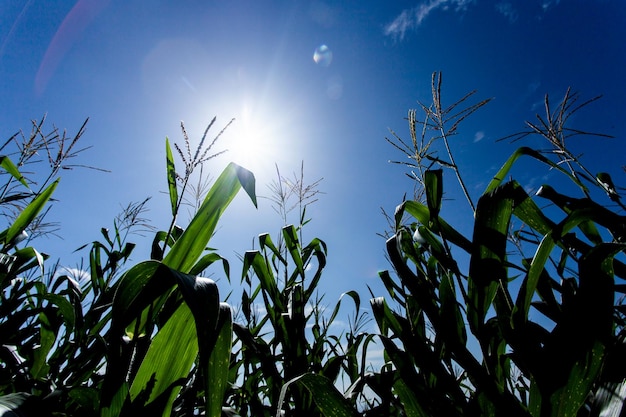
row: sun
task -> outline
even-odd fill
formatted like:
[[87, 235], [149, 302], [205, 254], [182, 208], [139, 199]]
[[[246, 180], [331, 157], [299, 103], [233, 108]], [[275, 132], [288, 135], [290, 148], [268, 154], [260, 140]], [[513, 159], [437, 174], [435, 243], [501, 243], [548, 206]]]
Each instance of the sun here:
[[229, 126], [224, 143], [228, 151], [225, 156], [228, 160], [236, 163], [250, 170], [257, 175], [267, 175], [275, 172], [275, 165], [291, 164], [296, 156], [295, 142], [291, 141], [293, 131], [290, 127], [291, 121], [289, 115], [280, 111], [278, 106], [266, 100], [255, 100], [251, 98], [247, 98], [240, 101], [236, 109], [233, 123]]

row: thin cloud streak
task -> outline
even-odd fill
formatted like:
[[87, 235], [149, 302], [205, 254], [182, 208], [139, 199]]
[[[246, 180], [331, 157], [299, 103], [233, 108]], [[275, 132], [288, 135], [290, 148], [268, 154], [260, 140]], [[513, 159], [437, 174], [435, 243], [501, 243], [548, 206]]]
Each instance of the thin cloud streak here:
[[509, 22], [513, 23], [514, 22], [518, 19], [518, 13], [511, 2], [505, 2], [507, 1], [496, 4], [496, 9], [509, 20]]
[[457, 11], [465, 10], [468, 5], [474, 0], [431, 0], [428, 2], [424, 2], [413, 8], [404, 10], [390, 23], [385, 28], [383, 33], [387, 36], [391, 36], [395, 39], [403, 39], [406, 31], [415, 29], [420, 26], [424, 19], [433, 11], [437, 9], [447, 10], [452, 6]]
[[[432, 12], [439, 9], [445, 11], [452, 10], [455, 12], [465, 11], [469, 5], [476, 2], [476, 0], [430, 0], [421, 2], [415, 7], [402, 10], [400, 14], [390, 23], [385, 26], [383, 31], [386, 36], [392, 37], [396, 40], [403, 40], [407, 32], [412, 30], [416, 30]], [[495, 4], [495, 9], [512, 23], [516, 22], [520, 14], [511, 0], [502, 0]], [[542, 13], [546, 13], [559, 5], [562, 0], [541, 0], [539, 6]]]

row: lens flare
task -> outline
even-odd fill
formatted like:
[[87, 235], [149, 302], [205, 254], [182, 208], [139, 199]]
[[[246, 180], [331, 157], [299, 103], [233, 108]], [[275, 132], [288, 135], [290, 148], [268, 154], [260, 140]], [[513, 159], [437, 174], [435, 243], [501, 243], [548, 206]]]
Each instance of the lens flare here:
[[327, 45], [324, 44], [315, 49], [313, 57], [314, 62], [319, 65], [324, 67], [328, 67], [331, 63], [333, 57], [332, 52]]

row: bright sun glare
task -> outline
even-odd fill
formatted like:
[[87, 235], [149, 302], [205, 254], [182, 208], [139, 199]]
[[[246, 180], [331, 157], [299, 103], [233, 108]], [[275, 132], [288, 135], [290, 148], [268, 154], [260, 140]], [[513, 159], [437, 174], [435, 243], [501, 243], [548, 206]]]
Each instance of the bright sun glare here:
[[253, 100], [249, 99], [240, 102], [235, 115], [235, 120], [225, 133], [225, 146], [228, 150], [226, 158], [252, 171], [257, 175], [267, 175], [275, 172], [275, 164], [291, 163], [295, 156], [293, 147], [293, 143], [288, 143], [291, 133], [286, 120], [282, 120], [275, 115], [271, 115], [272, 103], [265, 103], [261, 106]]

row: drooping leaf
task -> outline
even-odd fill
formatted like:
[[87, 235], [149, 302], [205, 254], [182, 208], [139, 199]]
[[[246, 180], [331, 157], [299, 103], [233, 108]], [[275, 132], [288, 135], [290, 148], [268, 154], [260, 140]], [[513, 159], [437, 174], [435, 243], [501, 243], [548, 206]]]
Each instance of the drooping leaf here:
[[284, 311], [285, 306], [283, 304], [280, 298], [280, 293], [277, 286], [275, 277], [270, 266], [266, 262], [265, 258], [257, 251], [247, 251], [244, 255], [242, 274], [244, 277], [249, 271], [251, 267], [253, 269], [260, 282], [262, 288], [268, 295], [271, 301], [279, 311]]
[[[433, 227], [432, 232], [441, 233], [445, 239], [465, 250], [466, 252], [471, 253], [472, 249], [472, 243], [465, 237], [439, 216]], [[405, 211], [411, 215], [424, 225], [428, 225], [431, 218], [431, 215], [428, 207], [416, 201], [408, 200], [396, 208], [396, 228], [400, 228], [400, 220], [402, 215]]]
[[313, 278], [309, 280], [309, 285], [305, 290], [304, 298], [306, 303], [317, 290], [318, 283], [321, 279], [323, 271], [326, 265], [327, 247], [325, 242], [315, 237], [303, 250], [304, 265], [308, 265], [310, 260], [314, 256], [316, 259], [317, 263]]
[[230, 268], [227, 259], [214, 252], [210, 252], [202, 256], [194, 266], [190, 272], [191, 275], [199, 275], [212, 264], [218, 261], [222, 262], [223, 269], [227, 279], [230, 280]]
[[0, 416], [5, 417], [32, 417], [40, 415], [41, 410], [37, 404], [37, 400], [32, 394], [21, 392], [0, 396]]
[[359, 415], [349, 402], [335, 387], [332, 382], [323, 376], [315, 374], [307, 373], [288, 381], [283, 387], [281, 391], [276, 417], [281, 417], [281, 410], [287, 391], [291, 385], [296, 384], [301, 386], [311, 393], [314, 402], [324, 417], [356, 417]]
[[550, 166], [550, 167], [558, 170], [564, 174], [576, 184], [586, 191], [586, 187], [575, 177], [560, 165], [553, 162], [534, 149], [526, 147], [520, 147], [514, 152], [496, 174], [488, 185], [483, 194], [483, 195], [491, 193], [498, 187], [499, 187], [506, 178], [514, 163], [522, 156], [530, 156]]
[[291, 257], [295, 264], [296, 268], [295, 274], [296, 272], [300, 277], [304, 278], [304, 266], [302, 258], [300, 254], [301, 252], [301, 248], [296, 228], [292, 225], [284, 227], [282, 231], [286, 247]]
[[264, 251], [266, 248], [270, 250], [275, 257], [279, 259], [284, 265], [287, 261], [283, 257], [281, 252], [276, 246], [273, 242], [269, 233], [264, 233], [259, 236], [259, 247], [261, 251]]
[[254, 177], [252, 173], [234, 163], [230, 163], [216, 180], [199, 209], [182, 235], [174, 244], [163, 260], [164, 264], [175, 270], [187, 273], [191, 270], [205, 249], [217, 225], [219, 219], [242, 186], [256, 205], [256, 197], [254, 189]]

